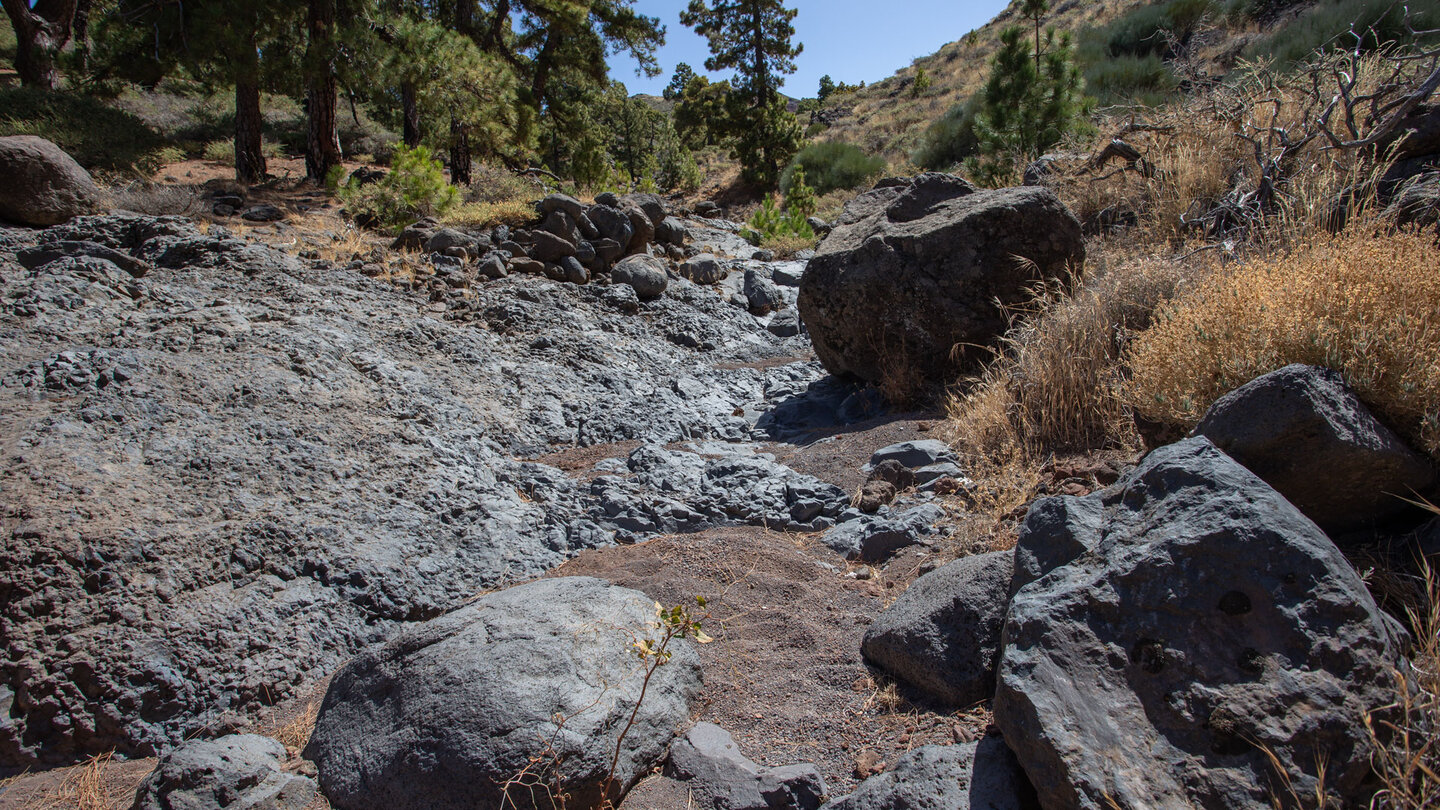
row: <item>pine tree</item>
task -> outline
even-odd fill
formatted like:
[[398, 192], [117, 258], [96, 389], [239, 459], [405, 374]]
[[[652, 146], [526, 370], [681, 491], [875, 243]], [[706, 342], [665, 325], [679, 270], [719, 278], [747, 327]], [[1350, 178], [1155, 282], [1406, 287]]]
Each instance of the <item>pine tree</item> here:
[[339, 165], [342, 160], [336, 112], [338, 88], [336, 70], [337, 30], [339, 9], [337, 0], [308, 0], [308, 33], [305, 63], [307, 130], [306, 166], [307, 178], [323, 184], [332, 168]]
[[820, 78], [819, 82], [817, 98], [823, 101], [830, 95], [836, 91], [836, 84], [828, 73]]
[[985, 182], [999, 181], [1020, 162], [1033, 160], [1082, 123], [1085, 106], [1079, 69], [1074, 64], [1072, 44], [1068, 35], [1057, 35], [1053, 29], [1045, 32], [1032, 49], [1023, 28], [1013, 27], [1001, 32], [1001, 47], [991, 62], [991, 70], [975, 119], [975, 130], [982, 158], [972, 162], [971, 169]]
[[666, 100], [673, 100], [679, 97], [684, 91], [690, 80], [696, 76], [693, 69], [686, 62], [678, 64], [670, 82], [664, 90], [662, 94]]
[[781, 0], [691, 0], [680, 20], [707, 38], [712, 56], [704, 64], [709, 71], [736, 70], [739, 80], [731, 97], [730, 120], [734, 128], [736, 156], [740, 159], [746, 179], [763, 187], [774, 188], [782, 169], [799, 149], [802, 129], [779, 92], [784, 75], [795, 72], [794, 58], [802, 53], [803, 45], [793, 43], [795, 10], [787, 9]]

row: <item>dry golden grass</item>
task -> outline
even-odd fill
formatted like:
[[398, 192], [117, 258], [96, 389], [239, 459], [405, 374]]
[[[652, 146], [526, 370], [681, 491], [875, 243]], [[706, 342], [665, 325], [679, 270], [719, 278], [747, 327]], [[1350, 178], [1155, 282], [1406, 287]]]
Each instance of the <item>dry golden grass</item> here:
[[447, 225], [471, 228], [489, 228], [499, 225], [520, 226], [534, 220], [536, 215], [533, 201], [511, 199], [495, 202], [480, 202], [466, 203], [457, 207], [442, 217], [442, 222]]
[[761, 241], [760, 247], [772, 251], [777, 259], [784, 260], [792, 259], [802, 251], [814, 249], [818, 244], [819, 238], [788, 234], [767, 237]]
[[[1372, 810], [1417, 810], [1440, 807], [1440, 573], [1421, 560], [1421, 596], [1407, 610], [1410, 628], [1416, 641], [1409, 668], [1394, 672], [1397, 695], [1396, 703], [1366, 714], [1365, 723], [1373, 745], [1371, 765], [1383, 786], [1371, 802]], [[1427, 504], [1431, 511], [1440, 514], [1440, 508]]]
[[1101, 250], [1094, 278], [1070, 292], [1058, 282], [1040, 291], [1004, 340], [1001, 352], [981, 376], [967, 385], [949, 404], [950, 426], [957, 448], [970, 457], [998, 463], [1017, 457], [1039, 458], [1054, 450], [1131, 449], [1138, 443], [1122, 389], [1126, 373], [1122, 363], [1126, 346], [1135, 333], [1146, 328], [1156, 307], [1173, 296], [1186, 280], [1209, 272], [1209, 257], [1204, 254], [1186, 261]]
[[1142, 416], [1181, 427], [1193, 426], [1218, 397], [1260, 375], [1295, 362], [1336, 369], [1380, 417], [1432, 455], [1440, 457], [1440, 275], [1430, 271], [1440, 260], [1433, 234], [1388, 233], [1357, 229], [1336, 237], [1322, 236], [1278, 256], [1248, 261], [1231, 272], [1217, 274], [1162, 311], [1155, 325], [1136, 338], [1125, 359], [1134, 376], [1126, 389], [1126, 399]]

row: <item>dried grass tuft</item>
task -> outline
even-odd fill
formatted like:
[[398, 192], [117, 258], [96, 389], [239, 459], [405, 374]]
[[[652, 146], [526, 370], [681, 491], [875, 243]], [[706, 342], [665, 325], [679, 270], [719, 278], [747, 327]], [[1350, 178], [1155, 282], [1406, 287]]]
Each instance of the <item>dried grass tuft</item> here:
[[1136, 339], [1126, 356], [1134, 377], [1125, 389], [1127, 402], [1149, 419], [1183, 428], [1192, 427], [1218, 397], [1256, 377], [1295, 362], [1335, 369], [1382, 419], [1432, 455], [1440, 459], [1440, 276], [1426, 270], [1440, 261], [1433, 234], [1378, 232], [1366, 229], [1317, 239], [1274, 257], [1253, 259], [1231, 272], [1216, 275], [1161, 312], [1156, 324]]

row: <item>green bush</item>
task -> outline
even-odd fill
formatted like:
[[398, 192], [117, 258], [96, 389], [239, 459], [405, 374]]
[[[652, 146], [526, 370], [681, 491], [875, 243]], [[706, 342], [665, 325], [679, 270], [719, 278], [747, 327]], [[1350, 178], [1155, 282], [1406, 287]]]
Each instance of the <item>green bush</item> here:
[[1159, 55], [1149, 54], [1144, 56], [1126, 55], [1092, 61], [1082, 59], [1086, 91], [1101, 104], [1139, 103], [1149, 106], [1157, 106], [1168, 100], [1179, 86], [1178, 78]]
[[960, 163], [977, 152], [979, 147], [979, 138], [975, 128], [975, 110], [980, 97], [978, 93], [969, 100], [951, 107], [943, 116], [928, 127], [911, 159], [918, 166], [927, 170], [938, 171], [948, 169]]
[[1219, 14], [1221, 10], [1213, 0], [1170, 0], [1163, 3], [1142, 7], [1116, 20], [1101, 30], [1108, 57], [1157, 55], [1163, 57], [1171, 57], [1167, 33], [1182, 43], [1186, 41], [1205, 17]]
[[459, 191], [447, 182], [442, 166], [426, 147], [412, 148], [398, 147], [390, 172], [380, 181], [364, 185], [354, 180], [338, 188], [337, 195], [355, 220], [386, 229], [398, 229], [423, 216], [443, 216], [460, 202]]
[[45, 138], [57, 144], [87, 169], [103, 173], [152, 172], [161, 165], [165, 140], [137, 117], [86, 95], [23, 88], [0, 89], [0, 136], [33, 135]]
[[835, 190], [857, 188], [884, 171], [886, 164], [882, 158], [870, 156], [853, 145], [837, 142], [814, 143], [799, 152], [782, 175], [780, 182], [780, 190], [788, 194], [796, 171], [803, 171], [803, 176], [817, 195], [823, 195]]
[[[1373, 51], [1388, 43], [1409, 41], [1410, 37], [1405, 24], [1405, 9], [1401, 3], [1379, 3], [1372, 0], [1323, 0], [1303, 12], [1288, 24], [1251, 44], [1244, 54], [1250, 58], [1272, 58], [1281, 66], [1304, 62], [1313, 52], [1337, 48], [1353, 49], [1355, 41], [1348, 33], [1353, 25], [1356, 31], [1363, 32], [1361, 50]], [[1417, 30], [1432, 30], [1440, 27], [1440, 11], [1430, 4], [1411, 4], [1412, 24]]]

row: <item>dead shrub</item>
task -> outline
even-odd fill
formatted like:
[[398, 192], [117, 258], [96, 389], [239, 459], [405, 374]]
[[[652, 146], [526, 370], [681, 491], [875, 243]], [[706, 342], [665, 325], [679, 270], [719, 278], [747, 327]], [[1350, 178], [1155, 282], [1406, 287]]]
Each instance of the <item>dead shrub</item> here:
[[1433, 234], [1380, 232], [1366, 229], [1316, 239], [1270, 258], [1257, 258], [1207, 280], [1163, 310], [1152, 327], [1138, 336], [1125, 357], [1133, 374], [1124, 398], [1137, 412], [1153, 420], [1182, 428], [1192, 427], [1218, 397], [1258, 376], [1295, 362], [1335, 369], [1382, 420], [1432, 455], [1440, 459], [1440, 276], [1430, 271], [1440, 258]]

